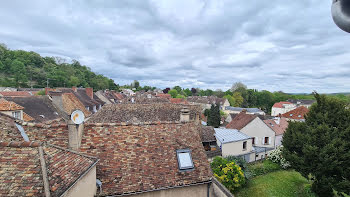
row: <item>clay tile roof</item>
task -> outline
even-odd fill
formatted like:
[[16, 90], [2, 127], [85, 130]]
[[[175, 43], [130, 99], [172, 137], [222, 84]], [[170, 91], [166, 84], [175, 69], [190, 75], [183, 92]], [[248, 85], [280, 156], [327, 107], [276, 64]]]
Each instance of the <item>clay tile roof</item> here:
[[211, 142], [216, 141], [215, 135], [214, 137], [215, 132], [214, 128], [210, 126], [206, 126], [202, 125], [202, 129], [200, 130], [200, 134], [202, 142]]
[[14, 118], [4, 114], [0, 113], [0, 141], [21, 141], [23, 138], [20, 133], [18, 129], [15, 124], [15, 120]]
[[254, 120], [257, 116], [249, 114], [244, 113], [246, 112], [241, 112], [227, 125], [226, 126], [227, 129], [235, 129], [240, 130], [250, 123], [253, 119]]
[[26, 97], [35, 95], [36, 92], [24, 91], [10, 91], [8, 92], [0, 92], [0, 96], [1, 95], [5, 97]]
[[280, 102], [276, 103], [272, 106], [275, 108], [283, 108], [283, 104], [293, 104], [290, 102]]
[[300, 120], [305, 119], [305, 114], [307, 114], [309, 110], [307, 110], [309, 109], [303, 106], [301, 106], [284, 114], [282, 114], [282, 116], [289, 119]]
[[[2, 142], [0, 145], [0, 164], [1, 168], [0, 173], [0, 196], [44, 196], [44, 187], [42, 169], [40, 159], [39, 148], [42, 144], [30, 142]], [[43, 146], [44, 158], [47, 170], [51, 196], [60, 196], [69, 189], [72, 184], [92, 166], [95, 165], [98, 160], [95, 158], [84, 156], [64, 149], [49, 145]]]
[[170, 98], [170, 102], [176, 104], [190, 104], [187, 102], [188, 101], [182, 98]]
[[[180, 121], [180, 110], [183, 109], [184, 105], [175, 104], [169, 103], [152, 103], [150, 104], [116, 104], [104, 105], [101, 110], [92, 115], [88, 121], [88, 123], [113, 123], [130, 122], [128, 123], [137, 122], [141, 123], [145, 122], [174, 121]], [[189, 105], [187, 106], [190, 110], [190, 118], [193, 120], [196, 114], [200, 115], [201, 110], [200, 110], [199, 106]]]
[[27, 122], [34, 121], [34, 118], [33, 118], [27, 114], [28, 113], [23, 112], [23, 120]]
[[[87, 135], [83, 138], [81, 151], [86, 153], [90, 152], [97, 153], [96, 155], [100, 160], [97, 169], [97, 178], [100, 179], [103, 185], [103, 196], [112, 195], [125, 195], [140, 192], [145, 192], [183, 186], [208, 182], [211, 180], [212, 173], [203, 147], [199, 133], [201, 126], [193, 123], [187, 124], [165, 124], [141, 126], [107, 127], [89, 127], [88, 130], [91, 131], [91, 135]], [[190, 149], [194, 166], [193, 170], [185, 172], [179, 170], [176, 151], [182, 149]], [[100, 133], [95, 136], [94, 131]]]
[[25, 108], [11, 101], [8, 101], [2, 98], [1, 100], [0, 98], [0, 111], [7, 111], [22, 110]]
[[275, 135], [280, 135], [284, 134], [284, 133], [288, 127], [288, 122], [285, 117], [284, 119], [282, 116], [282, 119], [281, 117], [278, 125], [278, 122], [276, 120], [272, 119], [267, 120], [263, 120], [265, 124], [271, 128], [275, 133]]
[[66, 113], [70, 115], [74, 110], [78, 109], [82, 111], [84, 113], [85, 117], [91, 115], [91, 112], [86, 109], [85, 107], [76, 96], [72, 93], [63, 93], [62, 96], [63, 106]]
[[169, 94], [165, 94], [159, 93], [161, 94], [157, 94], [156, 97], [158, 97], [170, 99], [171, 97], [171, 95]]

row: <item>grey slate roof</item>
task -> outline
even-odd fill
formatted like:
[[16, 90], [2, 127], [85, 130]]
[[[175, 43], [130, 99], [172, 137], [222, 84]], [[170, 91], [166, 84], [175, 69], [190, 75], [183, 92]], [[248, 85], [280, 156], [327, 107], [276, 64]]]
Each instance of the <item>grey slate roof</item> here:
[[233, 142], [246, 140], [251, 138], [253, 138], [235, 129], [227, 129], [215, 128], [215, 137], [223, 144]]
[[234, 107], [229, 106], [225, 107], [225, 110], [236, 111], [237, 111], [241, 112], [243, 109], [247, 110], [248, 113], [259, 113], [263, 112], [263, 111], [257, 108], [246, 108]]

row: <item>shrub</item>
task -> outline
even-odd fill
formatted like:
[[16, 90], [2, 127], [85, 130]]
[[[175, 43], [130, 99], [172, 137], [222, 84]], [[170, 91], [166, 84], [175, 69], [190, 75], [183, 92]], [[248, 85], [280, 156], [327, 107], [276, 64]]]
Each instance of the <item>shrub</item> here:
[[246, 178], [252, 178], [256, 176], [262, 175], [279, 170], [282, 168], [278, 165], [280, 164], [273, 163], [273, 162], [269, 160], [265, 160], [262, 162], [258, 162], [248, 166], [249, 168], [249, 177]]
[[235, 189], [240, 187], [245, 184], [246, 181], [244, 175], [242, 168], [233, 161], [229, 161], [226, 159], [220, 157], [216, 157], [211, 164], [212, 170], [213, 168], [214, 175], [225, 187], [233, 193]]
[[279, 147], [269, 153], [268, 158], [268, 160], [272, 161], [274, 163], [278, 164], [284, 169], [286, 169], [290, 167], [291, 166], [289, 162], [284, 158], [283, 159], [282, 152], [282, 147]]
[[229, 156], [225, 157], [226, 160], [230, 162], [234, 161], [235, 163], [239, 165], [242, 169], [244, 172], [247, 168], [247, 162], [242, 158], [244, 157]]

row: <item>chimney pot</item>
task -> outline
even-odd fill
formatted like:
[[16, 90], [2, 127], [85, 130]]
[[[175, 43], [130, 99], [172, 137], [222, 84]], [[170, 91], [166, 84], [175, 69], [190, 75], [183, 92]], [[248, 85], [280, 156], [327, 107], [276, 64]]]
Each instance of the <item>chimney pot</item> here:
[[190, 120], [190, 109], [189, 111], [188, 107], [184, 107], [181, 111], [180, 117], [180, 121], [183, 122], [189, 122]]
[[77, 87], [73, 86], [72, 89], [74, 92], [77, 92]]

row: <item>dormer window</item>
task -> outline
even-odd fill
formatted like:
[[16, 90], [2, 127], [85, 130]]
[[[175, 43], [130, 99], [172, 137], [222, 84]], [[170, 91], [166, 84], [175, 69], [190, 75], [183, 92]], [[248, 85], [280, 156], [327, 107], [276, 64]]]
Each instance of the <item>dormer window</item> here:
[[12, 111], [12, 116], [17, 119], [21, 119], [21, 111], [14, 111], [13, 113]]
[[179, 170], [181, 171], [185, 171], [194, 169], [194, 166], [193, 161], [191, 155], [191, 150], [187, 149], [181, 149], [176, 151], [177, 155]]

